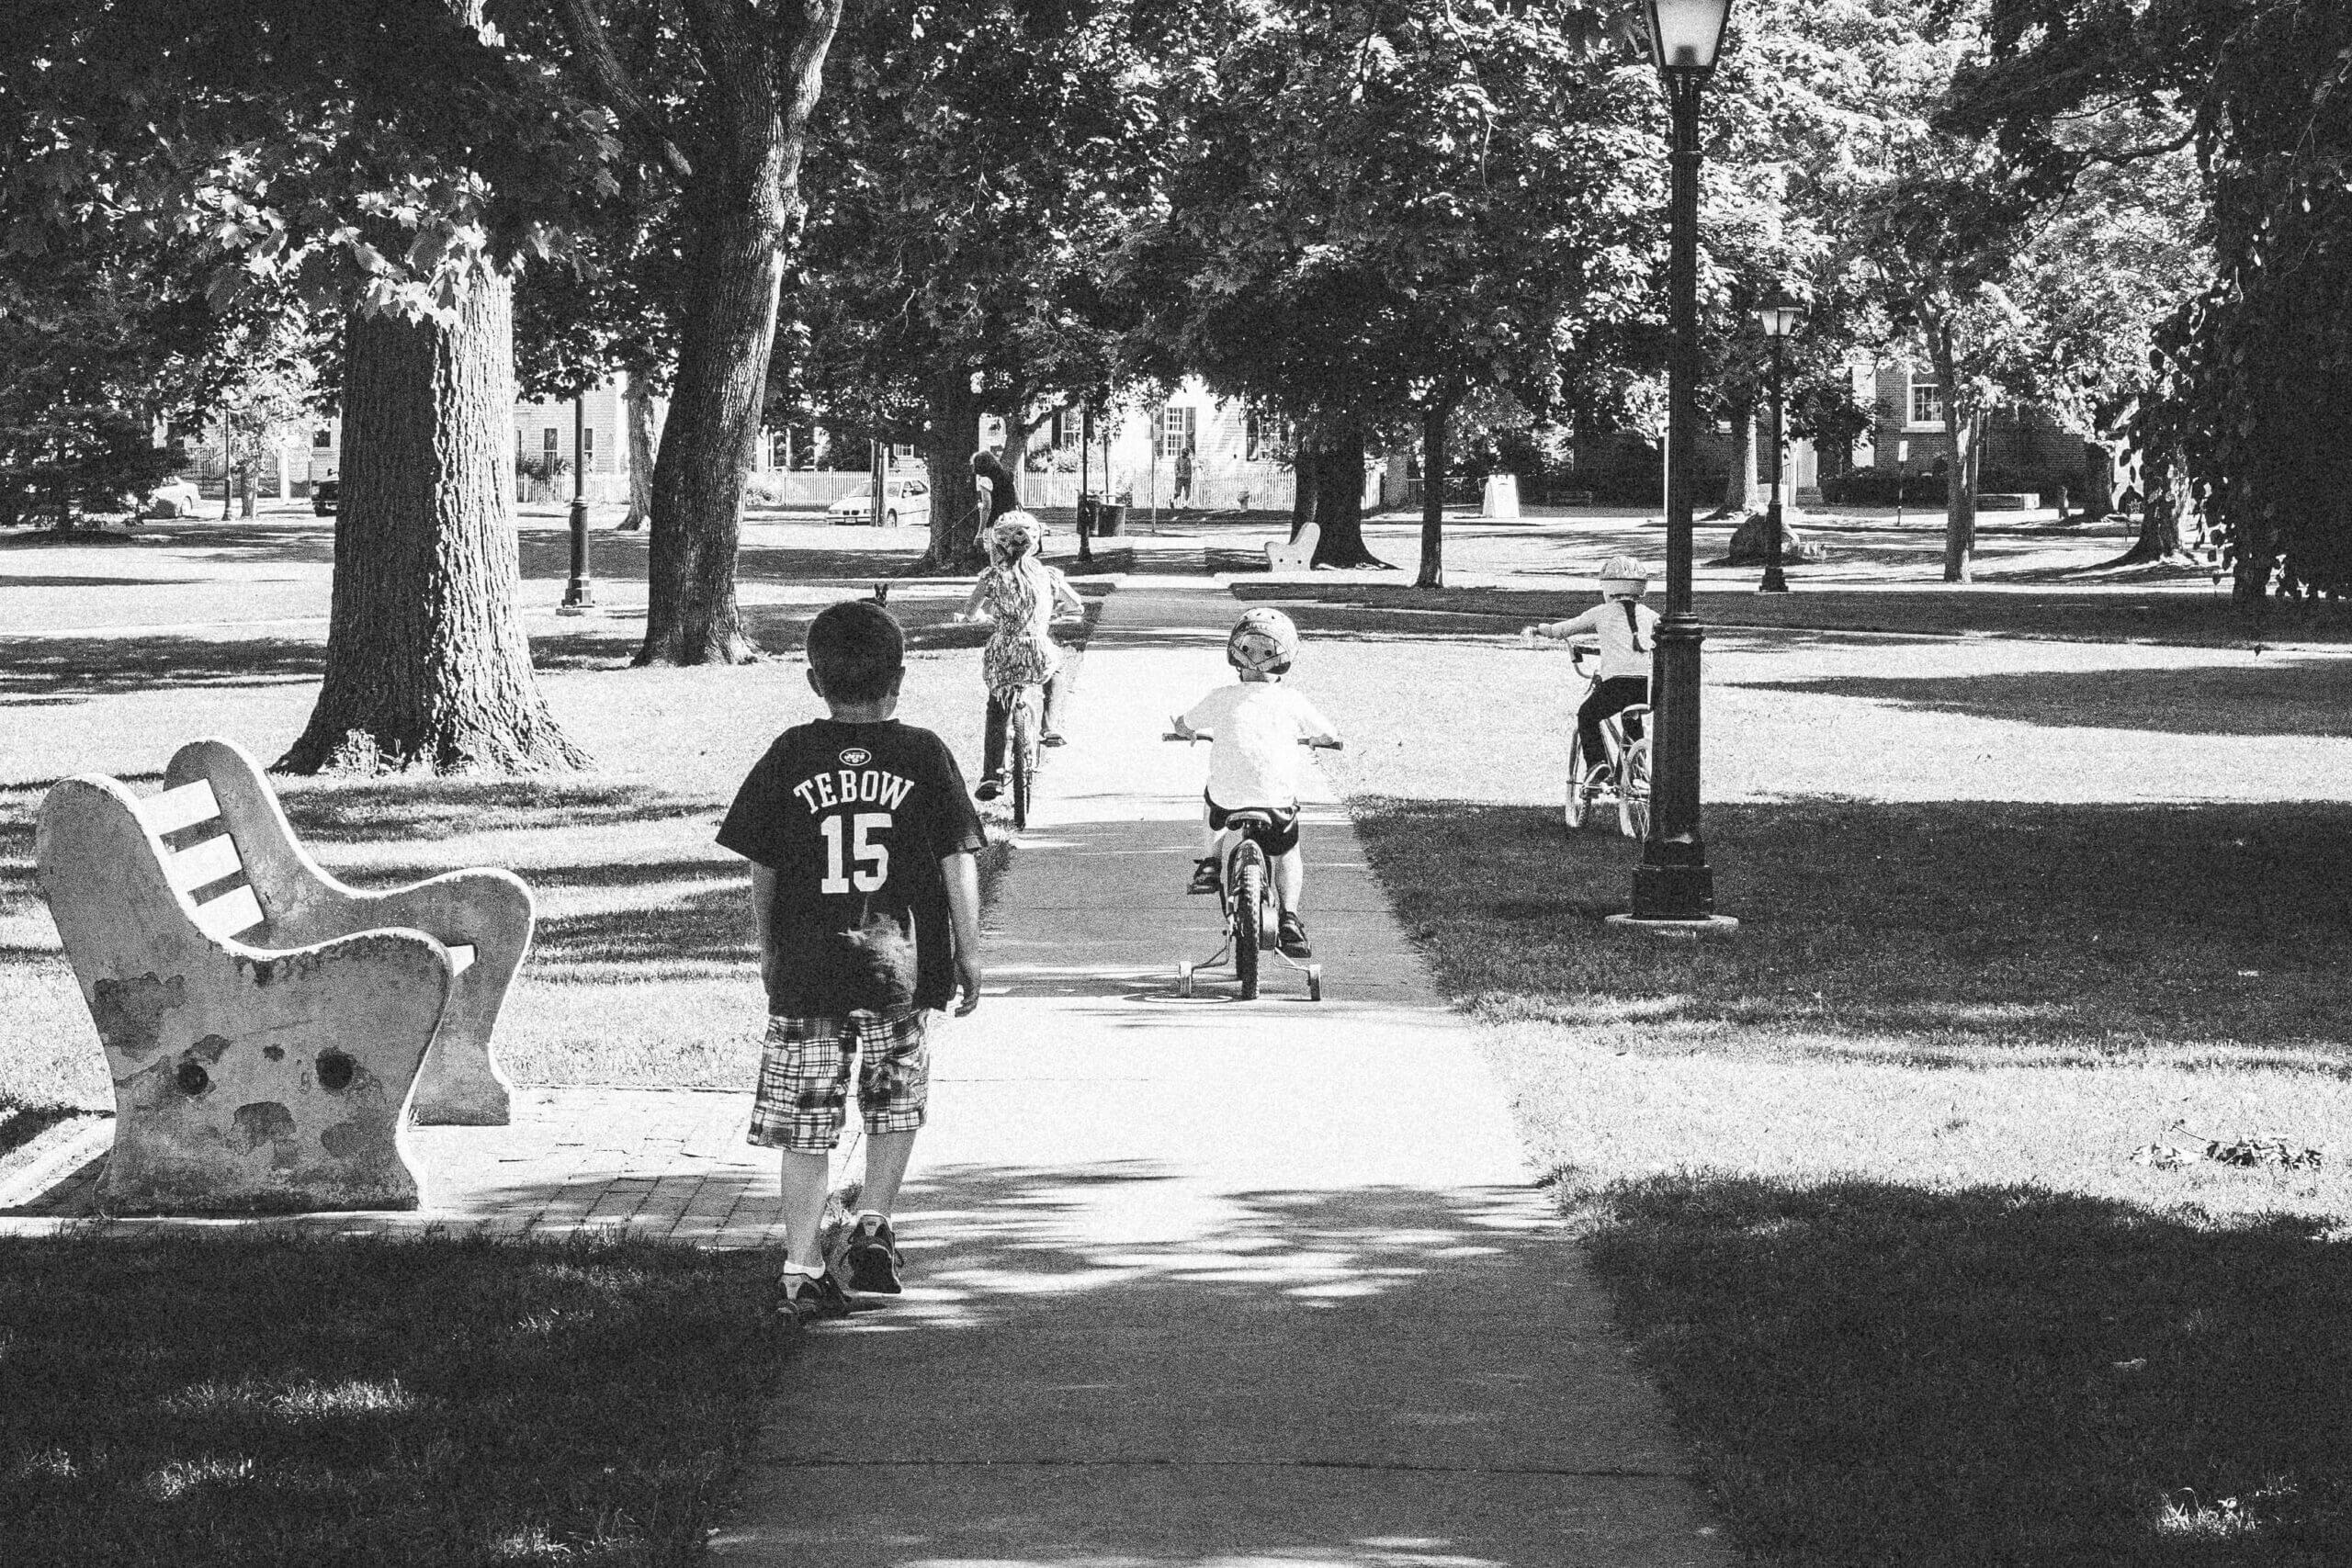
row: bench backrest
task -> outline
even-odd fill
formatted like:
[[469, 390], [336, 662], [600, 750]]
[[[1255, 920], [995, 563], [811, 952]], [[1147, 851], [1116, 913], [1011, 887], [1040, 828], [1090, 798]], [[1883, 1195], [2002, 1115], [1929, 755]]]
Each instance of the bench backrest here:
[[138, 814], [164, 846], [164, 865], [172, 886], [190, 898], [196, 925], [216, 940], [240, 939], [266, 925], [266, 916], [210, 782], [200, 778], [139, 801]]

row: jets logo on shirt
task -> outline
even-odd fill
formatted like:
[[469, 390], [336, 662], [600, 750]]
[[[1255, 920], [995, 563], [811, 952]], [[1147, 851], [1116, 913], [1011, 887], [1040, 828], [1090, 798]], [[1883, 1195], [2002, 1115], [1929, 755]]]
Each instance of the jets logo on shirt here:
[[863, 748], [854, 747], [845, 750], [839, 753], [839, 761], [844, 767], [856, 768], [862, 767], [871, 760], [871, 752]]

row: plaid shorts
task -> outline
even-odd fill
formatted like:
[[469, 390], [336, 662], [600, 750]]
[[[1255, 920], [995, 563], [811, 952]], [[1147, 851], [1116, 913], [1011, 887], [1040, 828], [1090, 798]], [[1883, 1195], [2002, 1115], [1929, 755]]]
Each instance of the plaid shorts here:
[[917, 1008], [892, 1014], [859, 1012], [844, 1017], [772, 1016], [763, 1045], [748, 1142], [807, 1154], [831, 1152], [843, 1126], [852, 1060], [859, 1062], [858, 1100], [867, 1133], [913, 1133], [924, 1124], [928, 1084], [927, 1010]]

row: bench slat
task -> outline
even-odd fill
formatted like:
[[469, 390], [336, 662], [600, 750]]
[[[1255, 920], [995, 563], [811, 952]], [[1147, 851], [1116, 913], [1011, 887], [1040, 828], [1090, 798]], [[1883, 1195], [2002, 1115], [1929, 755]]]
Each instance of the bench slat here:
[[232, 836], [223, 833], [170, 855], [171, 874], [175, 886], [188, 893], [241, 873], [243, 867]]
[[241, 886], [230, 892], [198, 906], [196, 912], [196, 923], [209, 936], [218, 941], [239, 936], [262, 923], [265, 916], [250, 886]]
[[198, 780], [141, 801], [141, 810], [152, 829], [161, 836], [220, 816], [218, 801], [208, 780]]

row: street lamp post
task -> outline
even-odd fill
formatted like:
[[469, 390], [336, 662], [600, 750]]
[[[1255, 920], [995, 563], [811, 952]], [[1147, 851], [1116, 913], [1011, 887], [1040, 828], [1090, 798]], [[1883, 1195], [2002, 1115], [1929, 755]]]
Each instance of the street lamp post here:
[[574, 483], [569, 515], [571, 550], [570, 579], [558, 614], [575, 615], [594, 614], [595, 602], [590, 561], [588, 526], [588, 507], [584, 496], [584, 394], [575, 397], [573, 463]]
[[1782, 484], [1785, 463], [1783, 423], [1784, 342], [1803, 321], [1804, 306], [1779, 288], [1755, 312], [1772, 346], [1772, 362], [1770, 381], [1772, 479], [1767, 515], [1768, 537], [1766, 566], [1758, 592], [1787, 592], [1782, 559]]
[[1692, 609], [1692, 451], [1696, 434], [1697, 327], [1697, 221], [1700, 106], [1705, 82], [1715, 65], [1732, 0], [1645, 0], [1650, 48], [1668, 94], [1671, 122], [1669, 292], [1671, 350], [1669, 371], [1666, 611], [1657, 631], [1654, 659], [1655, 761], [1649, 831], [1633, 885], [1631, 920], [1637, 923], [1705, 924], [1714, 922], [1713, 877], [1700, 832], [1700, 698], [1702, 631]]

